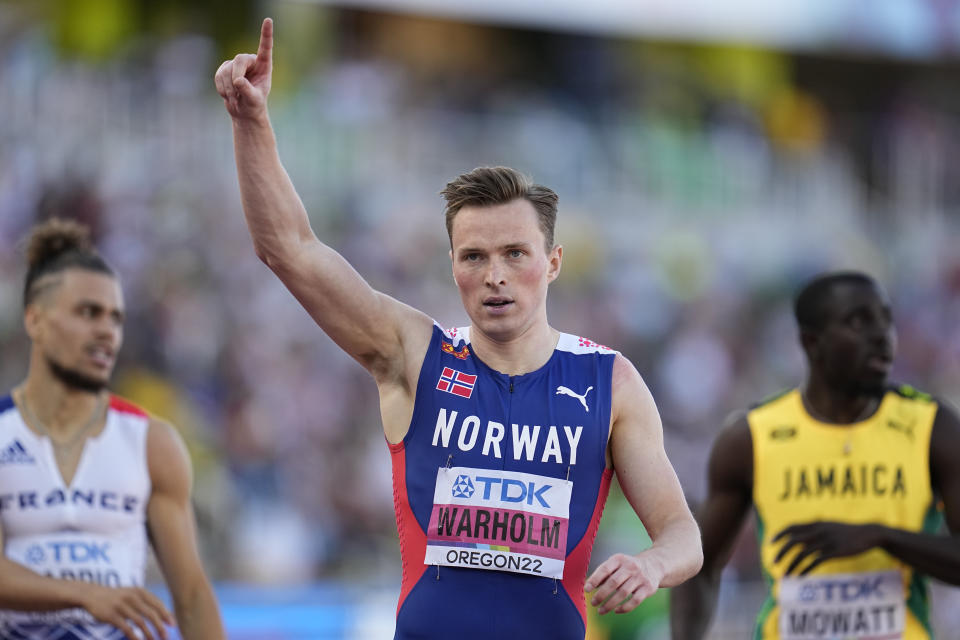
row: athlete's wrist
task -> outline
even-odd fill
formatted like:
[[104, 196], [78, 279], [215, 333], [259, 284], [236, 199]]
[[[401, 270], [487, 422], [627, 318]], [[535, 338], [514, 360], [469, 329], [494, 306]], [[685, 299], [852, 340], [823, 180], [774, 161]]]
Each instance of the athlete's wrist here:
[[889, 543], [889, 534], [892, 530], [887, 527], [876, 523], [871, 523], [863, 525], [863, 534], [870, 543], [870, 547], [883, 548]]
[[267, 109], [265, 105], [261, 112], [248, 116], [236, 116], [232, 117], [232, 122], [235, 132], [250, 133], [254, 133], [273, 130]]
[[645, 575], [652, 585], [657, 589], [662, 584], [668, 570], [667, 557], [663, 550], [653, 547], [633, 556], [645, 565]]

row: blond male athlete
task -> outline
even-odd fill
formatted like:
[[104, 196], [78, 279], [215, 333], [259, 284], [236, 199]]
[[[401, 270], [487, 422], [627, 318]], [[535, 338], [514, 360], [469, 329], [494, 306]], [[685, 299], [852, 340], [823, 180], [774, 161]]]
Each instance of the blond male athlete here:
[[[702, 560], [698, 532], [663, 447], [661, 425], [653, 399], [634, 367], [622, 355], [583, 338], [558, 332], [548, 324], [545, 307], [548, 286], [559, 274], [563, 251], [553, 240], [557, 195], [507, 168], [480, 168], [454, 179], [444, 191], [453, 275], [471, 326], [444, 330], [425, 314], [375, 290], [337, 253], [315, 237], [302, 204], [279, 159], [266, 102], [271, 83], [273, 23], [264, 20], [257, 54], [241, 54], [221, 64], [214, 81], [233, 123], [235, 153], [244, 210], [257, 255], [273, 270], [327, 334], [372, 374], [378, 386], [383, 427], [391, 452], [403, 572], [395, 638], [467, 638], [522, 637], [583, 639], [585, 632], [585, 588], [601, 612], [627, 612], [660, 587], [676, 585], [696, 572]], [[614, 468], [625, 493], [654, 540], [652, 548], [636, 554], [616, 553], [586, 578], [590, 550]]]

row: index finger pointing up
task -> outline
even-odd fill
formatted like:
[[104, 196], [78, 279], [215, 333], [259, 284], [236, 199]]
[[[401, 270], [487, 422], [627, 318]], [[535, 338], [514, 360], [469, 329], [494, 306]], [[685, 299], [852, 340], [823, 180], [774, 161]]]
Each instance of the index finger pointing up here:
[[272, 57], [273, 35], [273, 23], [270, 17], [264, 19], [262, 24], [259, 45], [257, 55], [258, 61], [267, 62], [271, 62]]

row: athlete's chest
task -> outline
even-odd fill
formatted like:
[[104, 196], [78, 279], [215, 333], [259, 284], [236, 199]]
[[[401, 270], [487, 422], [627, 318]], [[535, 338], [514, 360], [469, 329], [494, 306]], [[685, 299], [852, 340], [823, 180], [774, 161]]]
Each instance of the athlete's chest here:
[[586, 463], [584, 450], [595, 451], [600, 442], [605, 442], [609, 429], [609, 384], [591, 363], [568, 363], [556, 362], [533, 375], [512, 377], [493, 372], [471, 362], [440, 363], [435, 372], [436, 382], [420, 392], [418, 412], [423, 420], [415, 446], [430, 450], [435, 454], [453, 456], [452, 462], [555, 473], [558, 468]]
[[74, 471], [66, 482], [51, 442], [9, 419], [0, 423], [0, 442], [4, 443], [0, 461], [0, 519], [5, 535], [13, 537], [64, 529], [82, 529], [92, 531], [111, 531], [142, 522], [149, 493], [149, 482], [144, 453], [116, 431], [123, 427], [110, 418], [99, 437], [88, 439], [78, 457]]

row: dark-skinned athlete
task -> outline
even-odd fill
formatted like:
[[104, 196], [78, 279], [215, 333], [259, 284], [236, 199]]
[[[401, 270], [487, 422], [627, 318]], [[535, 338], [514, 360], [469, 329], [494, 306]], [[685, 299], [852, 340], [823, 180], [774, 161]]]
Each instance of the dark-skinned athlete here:
[[[897, 344], [888, 297], [872, 277], [855, 271], [822, 275], [805, 286], [796, 299], [795, 312], [809, 373], [804, 384], [731, 418], [713, 445], [708, 468], [708, 495], [698, 514], [704, 545], [704, 567], [698, 576], [672, 592], [671, 623], [673, 640], [695, 640], [705, 637], [717, 600], [721, 572], [751, 505], [757, 515], [760, 558], [768, 592], [752, 636], [758, 640], [839, 639], [932, 639], [926, 576], [960, 585], [960, 543], [954, 536], [960, 529], [960, 427], [956, 413], [935, 399], [908, 386], [887, 384]], [[936, 534], [943, 515], [952, 535]]]

